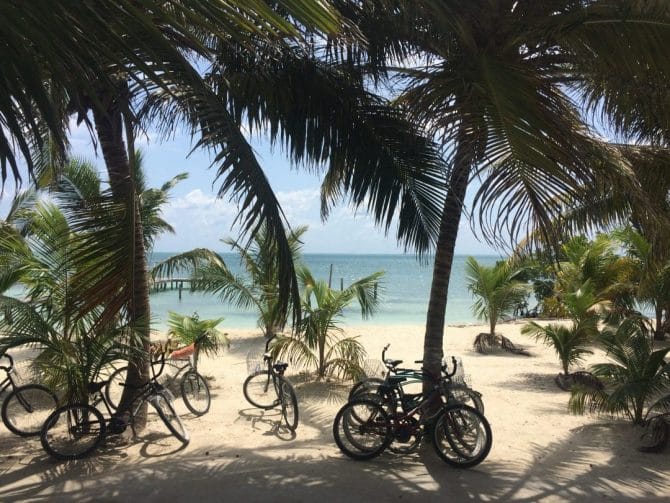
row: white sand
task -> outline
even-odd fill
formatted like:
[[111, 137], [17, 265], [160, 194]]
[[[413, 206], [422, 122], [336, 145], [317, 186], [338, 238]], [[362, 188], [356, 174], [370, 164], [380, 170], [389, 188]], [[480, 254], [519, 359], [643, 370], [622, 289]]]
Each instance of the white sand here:
[[[248, 331], [227, 330], [232, 340], [231, 350], [214, 359], [202, 359], [200, 372], [212, 377], [212, 407], [208, 414], [199, 418], [187, 413], [179, 398], [178, 405], [191, 436], [191, 443], [182, 450], [178, 441], [166, 435], [163, 426], [154, 420], [135, 442], [125, 446], [111, 440], [90, 459], [68, 463], [55, 463], [42, 451], [38, 440], [14, 437], [2, 427], [0, 433], [0, 501], [280, 501], [319, 502], [344, 501], [528, 501], [670, 501], [670, 460], [667, 454], [643, 454], [636, 451], [640, 432], [624, 421], [592, 416], [571, 416], [566, 409], [568, 394], [559, 390], [552, 380], [560, 368], [553, 351], [519, 335], [520, 324], [500, 324], [499, 331], [530, 350], [533, 357], [504, 354], [479, 355], [471, 350], [472, 340], [484, 327], [447, 327], [444, 352], [461, 356], [473, 387], [482, 392], [494, 439], [493, 448], [485, 462], [470, 470], [454, 469], [441, 461], [429, 445], [414, 454], [402, 458], [388, 453], [372, 461], [356, 462], [341, 454], [332, 439], [332, 420], [347, 393], [347, 386], [330, 383], [304, 383], [301, 375], [294, 375], [300, 406], [300, 423], [295, 436], [278, 426], [280, 418], [278, 410], [264, 411], [251, 407], [242, 396], [242, 384], [247, 374], [245, 359], [249, 351], [263, 351], [263, 337]], [[385, 343], [391, 344], [388, 356], [409, 362], [422, 357], [423, 326], [350, 328], [347, 333], [360, 336], [371, 358], [378, 358]], [[604, 361], [604, 355], [598, 350], [588, 361]]]

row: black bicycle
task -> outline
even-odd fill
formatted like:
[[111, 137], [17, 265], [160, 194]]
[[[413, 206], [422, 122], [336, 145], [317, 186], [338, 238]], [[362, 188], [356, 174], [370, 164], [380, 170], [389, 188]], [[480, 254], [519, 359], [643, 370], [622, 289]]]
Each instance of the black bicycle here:
[[8, 361], [8, 365], [0, 365], [0, 370], [5, 372], [6, 376], [0, 385], [0, 394], [11, 388], [2, 403], [1, 414], [2, 420], [6, 427], [14, 434], [25, 437], [38, 435], [46, 418], [57, 407], [58, 401], [56, 395], [46, 387], [38, 384], [17, 385], [15, 377], [16, 373], [13, 357], [6, 353], [0, 356]]
[[[387, 344], [382, 351], [382, 361], [387, 370], [385, 378], [370, 377], [364, 378], [353, 385], [349, 393], [349, 400], [368, 394], [375, 394], [382, 385], [386, 384], [395, 377], [398, 383], [403, 382], [403, 386], [398, 391], [401, 395], [400, 400], [404, 399], [404, 389], [414, 384], [422, 385], [424, 378], [423, 372], [415, 369], [399, 368], [398, 365], [402, 364], [403, 360], [386, 359], [386, 352], [391, 345]], [[450, 371], [445, 361], [441, 364], [441, 382], [446, 404], [447, 400], [457, 401], [474, 408], [484, 415], [484, 405], [481, 393], [471, 388], [462, 381], [457, 381], [453, 379], [459, 369], [457, 359], [451, 356], [452, 370]], [[415, 364], [422, 364], [423, 360], [416, 360]]]
[[[171, 434], [185, 444], [189, 443], [189, 434], [174, 409], [172, 394], [159, 383], [158, 378], [165, 366], [161, 365], [160, 371], [137, 389], [137, 394], [126, 414], [114, 415], [102, 389], [109, 385], [109, 380], [91, 383], [88, 390], [94, 398], [92, 404], [82, 403], [68, 404], [57, 409], [46, 419], [40, 433], [41, 444], [47, 453], [59, 460], [73, 460], [83, 458], [94, 452], [101, 445], [107, 434], [122, 434], [129, 426], [134, 429], [134, 419], [145, 401], [151, 404]], [[105, 418], [102, 412], [96, 407], [101, 402], [109, 415]]]
[[283, 376], [289, 364], [281, 362], [273, 362], [272, 354], [269, 350], [269, 345], [274, 336], [267, 340], [263, 357], [263, 361], [267, 368], [257, 370], [247, 377], [243, 385], [243, 393], [247, 401], [255, 407], [267, 410], [280, 406], [284, 422], [289, 430], [295, 431], [298, 425], [299, 419], [298, 402], [293, 385]]
[[[474, 408], [459, 402], [448, 390], [442, 378], [435, 379], [425, 372], [407, 369], [403, 375], [392, 375], [372, 393], [359, 393], [338, 411], [333, 424], [334, 439], [341, 451], [351, 458], [359, 460], [375, 458], [388, 448], [394, 452], [403, 454], [414, 451], [427, 435], [432, 435], [432, 443], [438, 455], [446, 462], [454, 466], [463, 468], [475, 466], [485, 459], [492, 447], [492, 431], [486, 418]], [[402, 386], [408, 379], [429, 380], [433, 383], [433, 388], [426, 396], [422, 393], [410, 394], [403, 391]]]
[[[174, 393], [179, 393], [188, 409], [196, 416], [201, 416], [209, 411], [211, 404], [211, 395], [208, 384], [203, 376], [197, 372], [197, 362], [199, 351], [199, 344], [204, 336], [201, 336], [193, 344], [193, 360], [188, 356], [183, 359], [168, 359], [163, 362], [159, 361], [152, 362], [152, 372], [156, 374], [160, 372], [164, 377], [160, 383]], [[109, 378], [109, 383], [105, 388], [106, 401], [114, 410], [118, 406], [123, 389], [120, 383], [124, 383], [127, 372], [127, 366], [123, 366], [114, 371]], [[168, 374], [161, 371], [161, 365], [172, 367], [173, 371]]]

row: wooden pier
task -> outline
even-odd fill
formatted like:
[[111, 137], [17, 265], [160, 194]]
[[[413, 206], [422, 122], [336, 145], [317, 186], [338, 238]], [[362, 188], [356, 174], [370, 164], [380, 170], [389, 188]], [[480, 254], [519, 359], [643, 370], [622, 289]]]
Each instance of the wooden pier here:
[[178, 290], [179, 294], [179, 298], [181, 301], [183, 288], [185, 283], [187, 283], [190, 289], [192, 279], [188, 278], [158, 278], [151, 281], [150, 287], [150, 291], [155, 292], [165, 291], [170, 290]]

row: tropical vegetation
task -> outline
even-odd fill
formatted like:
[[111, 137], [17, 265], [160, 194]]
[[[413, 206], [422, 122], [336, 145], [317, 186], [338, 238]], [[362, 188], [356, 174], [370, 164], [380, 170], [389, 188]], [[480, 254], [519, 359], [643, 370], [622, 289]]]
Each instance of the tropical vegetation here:
[[524, 303], [527, 297], [529, 289], [527, 283], [519, 278], [524, 271], [516, 267], [512, 261], [498, 261], [495, 265], [488, 267], [481, 264], [473, 257], [468, 257], [465, 266], [466, 286], [475, 299], [472, 309], [477, 318], [489, 322], [489, 332], [479, 334], [474, 341], [474, 346], [476, 350], [483, 353], [493, 346], [499, 346], [514, 352], [520, 351], [505, 337], [495, 332], [497, 322], [504, 316], [512, 313], [519, 305]]
[[273, 352], [279, 356], [308, 368], [313, 367], [318, 380], [333, 375], [353, 379], [360, 378], [364, 373], [363, 368], [366, 352], [357, 337], [340, 337], [342, 330], [338, 325], [347, 307], [357, 301], [364, 319], [374, 315], [380, 304], [380, 293], [379, 281], [384, 273], [380, 271], [358, 280], [342, 290], [332, 289], [325, 280], [316, 280], [308, 269], [302, 268], [298, 272], [302, 287], [302, 315], [300, 324], [291, 335], [278, 337], [273, 346]]
[[573, 387], [569, 407], [574, 413], [583, 413], [587, 410], [615, 415], [623, 415], [637, 424], [642, 424], [649, 407], [670, 390], [670, 367], [665, 358], [669, 351], [670, 347], [653, 349], [652, 332], [646, 320], [639, 317], [630, 317], [619, 325], [605, 329], [600, 337], [611, 362], [592, 365], [593, 374], [605, 385], [602, 389], [585, 388], [578, 386]]

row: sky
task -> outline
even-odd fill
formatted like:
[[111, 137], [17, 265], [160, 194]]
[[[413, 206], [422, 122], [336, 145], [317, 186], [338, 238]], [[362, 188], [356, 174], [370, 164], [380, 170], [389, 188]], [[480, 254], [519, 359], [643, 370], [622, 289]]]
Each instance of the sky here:
[[[209, 168], [211, 161], [206, 152], [191, 152], [190, 137], [178, 134], [173, 140], [160, 142], [150, 134], [139, 137], [136, 146], [143, 150], [145, 169], [149, 187], [158, 187], [179, 173], [188, 172], [190, 176], [173, 189], [171, 199], [164, 209], [163, 218], [174, 227], [176, 233], [163, 235], [155, 243], [154, 252], [179, 252], [202, 247], [224, 252], [229, 250], [220, 240], [229, 237], [237, 237], [237, 230], [233, 225], [237, 212], [237, 205], [226, 196], [221, 199], [216, 196], [215, 168]], [[273, 151], [266, 139], [255, 137], [250, 140], [291, 226], [308, 225], [308, 231], [303, 237], [305, 253], [388, 254], [403, 253], [403, 248], [395, 242], [395, 227], [391, 227], [388, 237], [374, 225], [373, 219], [363, 210], [356, 211], [346, 204], [335, 207], [325, 223], [320, 218], [319, 176], [304, 169], [292, 167], [280, 150]], [[72, 154], [92, 161], [104, 174], [104, 161], [100, 151], [96, 152], [87, 129], [72, 123], [70, 137]], [[463, 217], [456, 246], [456, 254], [475, 255], [498, 254], [494, 249], [478, 241]], [[13, 184], [11, 180], [6, 186], [0, 205], [0, 214], [4, 219], [13, 195]]]

